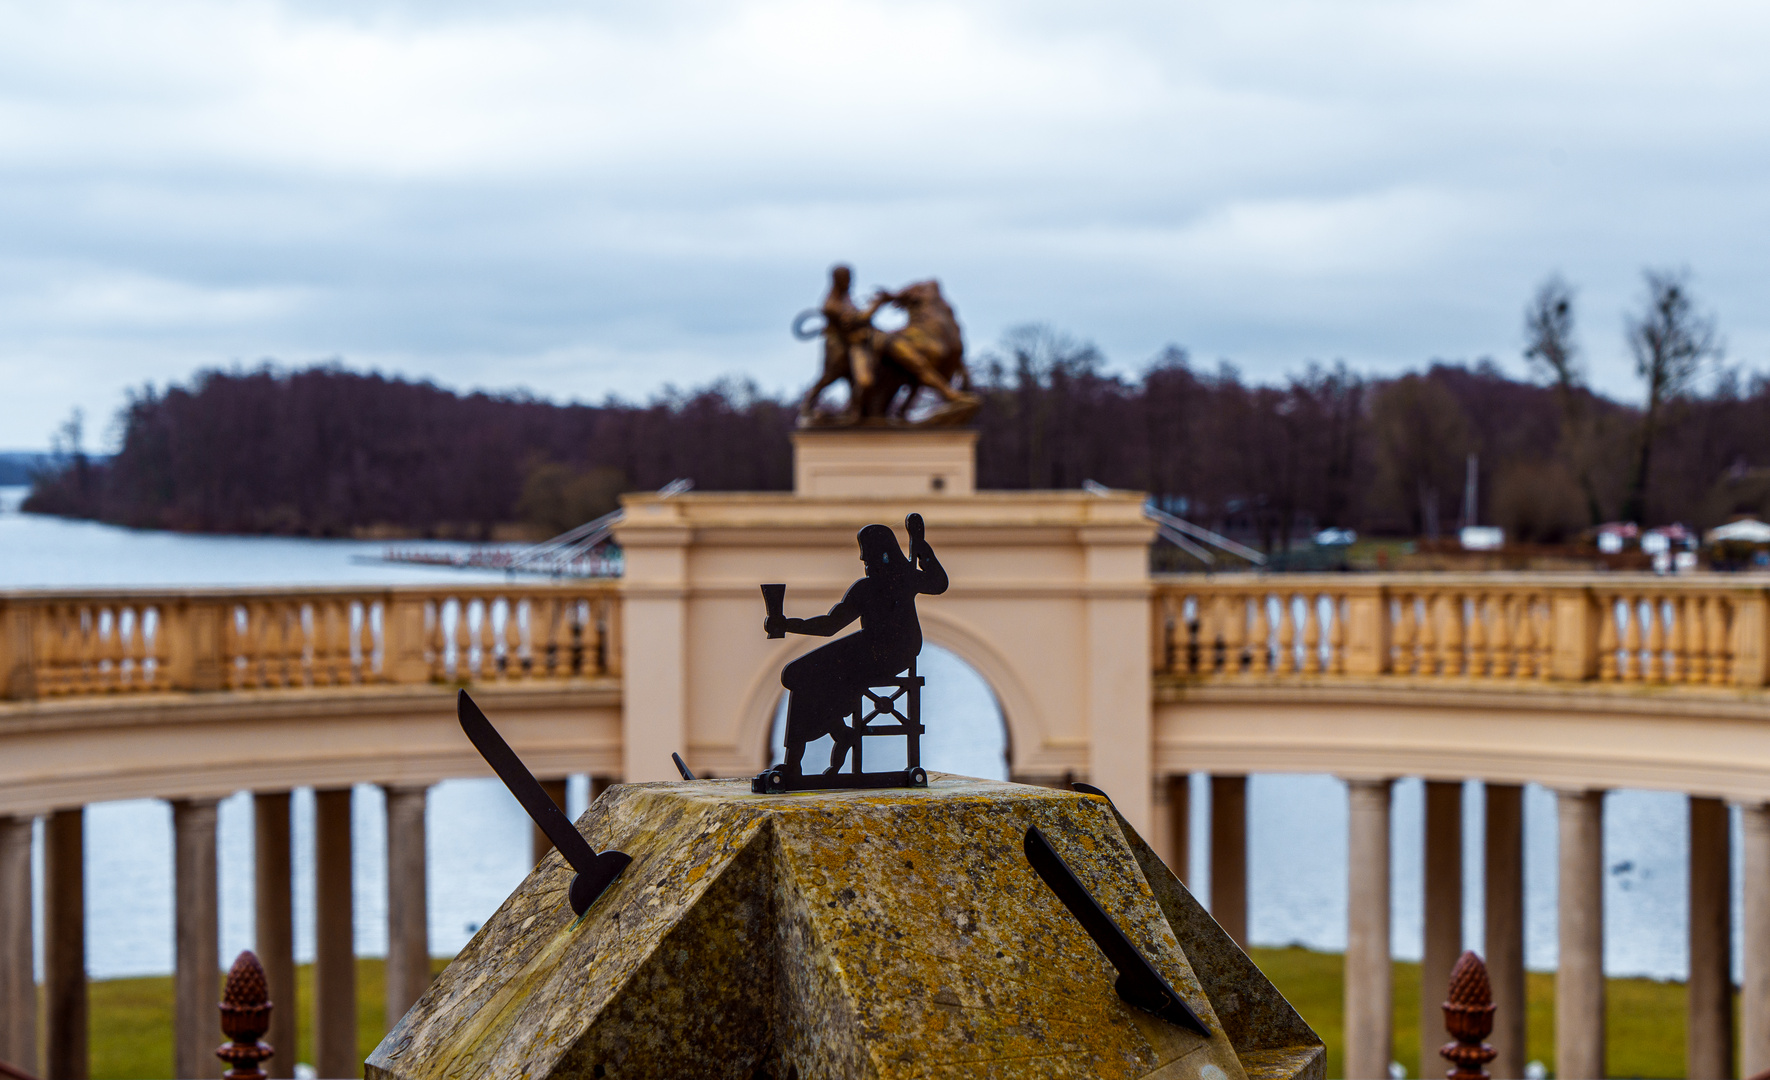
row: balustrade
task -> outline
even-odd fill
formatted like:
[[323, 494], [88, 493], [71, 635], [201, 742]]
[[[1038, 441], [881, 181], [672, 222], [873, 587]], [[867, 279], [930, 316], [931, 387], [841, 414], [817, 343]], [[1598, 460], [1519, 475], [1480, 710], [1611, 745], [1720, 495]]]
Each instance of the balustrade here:
[[612, 581], [563, 584], [362, 590], [128, 592], [60, 594], [28, 592], [0, 593], [0, 696], [16, 700], [177, 691], [319, 688], [399, 683], [570, 679], [618, 674], [618, 599]]
[[1770, 591], [1762, 582], [1610, 576], [1586, 578], [1556, 575], [1254, 575], [1210, 577], [1174, 576], [1157, 578], [1154, 608], [1155, 675], [1187, 679], [1344, 675], [1522, 683], [1552, 679], [1681, 687], [1764, 686], [1770, 664], [1766, 644]]

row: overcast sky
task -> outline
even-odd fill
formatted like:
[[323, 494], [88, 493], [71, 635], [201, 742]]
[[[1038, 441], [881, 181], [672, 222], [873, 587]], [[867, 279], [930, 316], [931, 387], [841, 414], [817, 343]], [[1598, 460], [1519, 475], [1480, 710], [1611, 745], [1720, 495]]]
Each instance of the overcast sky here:
[[1578, 287], [1581, 339], [1600, 388], [1635, 395], [1621, 324], [1647, 266], [1689, 267], [1696, 295], [1718, 316], [1732, 362], [1770, 369], [1770, 5], [1730, 0], [1566, 2], [864, 2], [438, 3], [90, 2], [0, 2], [0, 448], [40, 447], [75, 406], [98, 439], [129, 387], [183, 380], [201, 366], [327, 360], [476, 388], [594, 401], [744, 374], [771, 392], [797, 392], [813, 373], [815, 348], [790, 339], [788, 321], [817, 298], [832, 260], [852, 261], [861, 287], [939, 276], [978, 354], [1017, 324], [1039, 321], [1098, 344], [1115, 367], [1134, 372], [1168, 342], [1272, 380], [1317, 359], [1375, 372], [1487, 355], [1519, 373], [1521, 308], [1540, 279], [1558, 270]]

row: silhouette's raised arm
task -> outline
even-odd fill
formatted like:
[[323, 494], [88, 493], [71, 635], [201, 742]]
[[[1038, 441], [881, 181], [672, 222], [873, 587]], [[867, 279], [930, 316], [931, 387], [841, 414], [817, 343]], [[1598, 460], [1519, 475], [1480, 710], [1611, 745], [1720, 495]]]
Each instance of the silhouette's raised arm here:
[[920, 515], [913, 513], [906, 517], [905, 524], [911, 540], [909, 556], [917, 570], [917, 592], [925, 594], [938, 595], [945, 592], [949, 583], [948, 576], [936, 557], [932, 548], [925, 540], [925, 525]]

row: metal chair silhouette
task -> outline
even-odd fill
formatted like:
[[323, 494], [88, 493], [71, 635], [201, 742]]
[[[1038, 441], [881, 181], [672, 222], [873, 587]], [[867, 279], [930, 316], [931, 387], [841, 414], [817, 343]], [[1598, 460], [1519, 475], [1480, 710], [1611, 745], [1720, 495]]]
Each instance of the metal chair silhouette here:
[[[863, 748], [865, 736], [907, 736], [906, 769], [920, 771], [919, 740], [925, 730], [920, 720], [920, 691], [926, 681], [917, 674], [916, 661], [912, 659], [906, 672], [889, 678], [876, 680], [862, 691], [853, 714], [852, 729], [854, 733], [849, 772], [858, 776], [863, 773]], [[887, 726], [874, 726], [874, 722], [888, 717], [897, 722]]]

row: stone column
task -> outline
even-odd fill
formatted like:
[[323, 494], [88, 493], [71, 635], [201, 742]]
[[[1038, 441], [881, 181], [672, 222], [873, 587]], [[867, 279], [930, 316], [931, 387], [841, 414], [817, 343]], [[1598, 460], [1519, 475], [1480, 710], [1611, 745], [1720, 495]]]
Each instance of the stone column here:
[[1392, 1058], [1392, 994], [1390, 944], [1390, 825], [1391, 781], [1349, 780], [1349, 848], [1348, 941], [1344, 972], [1345, 1080], [1386, 1080]]
[[87, 1080], [89, 1073], [88, 1028], [89, 1014], [85, 946], [83, 807], [51, 813], [46, 825], [45, 844], [44, 964], [45, 968], [45, 1040], [42, 1053], [46, 1080]]
[[1689, 972], [1687, 995], [1687, 1077], [1691, 1080], [1730, 1080], [1734, 1076], [1732, 1010], [1729, 810], [1724, 800], [1694, 797], [1689, 799]]
[[623, 687], [622, 775], [629, 783], [679, 779], [669, 755], [687, 749], [687, 635], [688, 547], [692, 541], [691, 529], [678, 517], [676, 503], [647, 500], [628, 508], [626, 518], [615, 533], [626, 557], [621, 585], [624, 672]]
[[1498, 1053], [1489, 1070], [1494, 1080], [1522, 1080], [1526, 1061], [1527, 1011], [1524, 957], [1523, 820], [1523, 788], [1517, 785], [1487, 784], [1485, 791], [1485, 958], [1496, 1007], [1494, 1032], [1489, 1040]]
[[1558, 916], [1559, 958], [1556, 985], [1556, 1036], [1557, 1076], [1601, 1079], [1606, 1073], [1605, 985], [1603, 971], [1603, 858], [1602, 845], [1603, 791], [1563, 791], [1558, 793], [1559, 841], [1559, 879]]
[[1420, 1077], [1432, 1076], [1443, 1069], [1438, 1049], [1455, 1038], [1445, 1029], [1441, 1005], [1448, 990], [1451, 971], [1462, 953], [1463, 913], [1462, 782], [1429, 780], [1425, 783], [1423, 844], [1424, 922], [1420, 1024]]
[[[565, 812], [567, 799], [567, 779], [541, 780], [541, 785], [551, 799]], [[538, 826], [532, 826], [532, 862], [538, 864], [553, 848], [552, 843]]]
[[357, 1048], [352, 889], [350, 788], [315, 791], [316, 954], [314, 976], [314, 1048], [316, 1073], [323, 1078], [360, 1076], [362, 1063]]
[[194, 1080], [211, 1075], [220, 985], [217, 856], [216, 848], [217, 806], [214, 799], [173, 801], [175, 921], [175, 963], [174, 1074], [182, 1080]]
[[427, 789], [423, 787], [388, 787], [386, 791], [388, 853], [387, 872], [388, 950], [386, 970], [386, 1024], [390, 1029], [414, 1004], [430, 982], [428, 943], [425, 818]]
[[0, 1060], [34, 1074], [39, 1068], [36, 1033], [38, 1009], [33, 960], [32, 851], [33, 818], [27, 817], [0, 817]]
[[1210, 913], [1240, 947], [1246, 948], [1247, 910], [1246, 776], [1211, 776]]
[[254, 793], [255, 950], [265, 970], [272, 1009], [271, 1026], [264, 1039], [277, 1051], [273, 1059], [260, 1065], [270, 1077], [285, 1080], [293, 1077], [298, 1016], [293, 943], [292, 879], [290, 795], [287, 791]]
[[1740, 1009], [1742, 1021], [1740, 1075], [1751, 1076], [1770, 1068], [1770, 805], [1756, 804], [1742, 806], [1744, 913], [1742, 938], [1743, 972]]
[[1189, 855], [1190, 825], [1190, 777], [1185, 774], [1167, 777], [1165, 783], [1166, 806], [1169, 837], [1168, 864], [1173, 873], [1184, 883], [1190, 875]]

